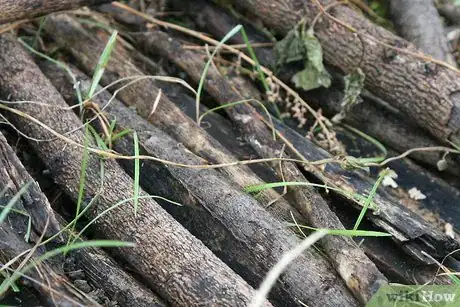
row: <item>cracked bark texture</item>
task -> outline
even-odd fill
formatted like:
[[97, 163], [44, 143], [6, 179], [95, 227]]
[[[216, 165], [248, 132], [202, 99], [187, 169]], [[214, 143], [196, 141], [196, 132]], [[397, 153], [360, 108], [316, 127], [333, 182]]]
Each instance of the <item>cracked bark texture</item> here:
[[[24, 167], [1, 132], [0, 134], [0, 192], [0, 205], [4, 206], [18, 193], [25, 184], [32, 182], [15, 203], [13, 209], [26, 212], [27, 216], [10, 211], [5, 221], [0, 224], [0, 263], [5, 264], [23, 252], [31, 249], [41, 234], [45, 230], [45, 238], [56, 234], [60, 228], [57, 220], [46, 197], [38, 185]], [[29, 284], [36, 289], [43, 301], [49, 306], [70, 306], [93, 305], [93, 301], [70, 290], [70, 282], [62, 273], [60, 268], [61, 262], [42, 262], [35, 268], [23, 273], [37, 281]], [[32, 225], [30, 242], [26, 242], [24, 236], [27, 231], [28, 218], [32, 219]], [[38, 247], [29, 260], [34, 261], [46, 251], [43, 247]], [[9, 267], [16, 270], [16, 264], [20, 263], [25, 257], [20, 257], [18, 262]], [[13, 271], [8, 271], [11, 275]], [[59, 236], [56, 241], [60, 240]]]
[[[187, 116], [163, 93], [156, 111], [150, 116], [152, 106], [159, 92], [159, 88], [154, 80], [144, 80], [132, 84], [116, 95], [127, 105], [134, 107], [139, 115], [147, 119], [154, 125], [184, 144], [188, 149], [210, 162], [214, 164], [234, 162], [238, 160], [217, 141], [209, 135], [192, 120]], [[87, 74], [92, 74], [99, 58], [93, 54], [101, 54], [108, 38], [107, 32], [99, 33], [95, 35], [87, 31], [74, 19], [65, 15], [49, 16], [44, 28], [57, 42], [61, 46], [66, 49], [77, 59], [79, 67]], [[132, 62], [129, 56], [123, 48], [117, 48], [117, 52], [113, 53], [101, 80], [101, 84], [107, 85], [121, 78], [131, 76], [146, 76]], [[224, 173], [242, 188], [250, 185], [263, 184], [263, 181], [246, 166], [238, 165], [220, 169]], [[269, 211], [274, 215], [286, 221], [292, 221], [291, 213], [302, 221], [301, 215], [285, 200], [281, 198], [269, 207]], [[280, 197], [275, 190], [269, 189], [260, 194], [259, 203], [266, 204]], [[124, 83], [117, 84], [120, 88]], [[89, 42], [84, 44], [80, 42]]]
[[[94, 228], [98, 237], [136, 243], [136, 248], [113, 249], [112, 251], [140, 273], [146, 284], [171, 305], [180, 306], [246, 306], [254, 293], [253, 289], [239, 276], [213, 254], [204, 244], [194, 237], [152, 199], [140, 199], [138, 214], [134, 215], [132, 202], [127, 203], [125, 207], [119, 207], [100, 217]], [[82, 124], [76, 115], [68, 109], [66, 103], [51, 83], [41, 72], [34, 62], [22, 48], [14, 36], [5, 34], [0, 36], [0, 67], [3, 72], [0, 76], [1, 97], [10, 101], [21, 100], [41, 101], [56, 106], [56, 108], [38, 104], [19, 104], [14, 107], [32, 116], [60, 134], [75, 131], [68, 136], [79, 144], [84, 144], [84, 134], [79, 128]], [[75, 202], [78, 197], [78, 189], [83, 149], [60, 139], [46, 142], [29, 142], [46, 165], [55, 181]], [[104, 191], [93, 208], [87, 211], [86, 217], [93, 218], [118, 202], [132, 197], [133, 181], [114, 160], [105, 160]], [[101, 189], [100, 167], [100, 158], [90, 154], [88, 161], [85, 197], [94, 197]], [[13, 114], [10, 120], [26, 134], [37, 139], [50, 139], [55, 137], [51, 132], [23, 117]], [[146, 196], [142, 188], [139, 195]], [[266, 301], [265, 306], [272, 305]]]
[[[353, 26], [360, 33], [364, 33], [376, 39], [370, 39], [366, 36], [358, 35], [327, 17], [323, 15], [315, 26], [315, 34], [320, 41], [326, 62], [340, 69], [345, 73], [353, 72], [358, 66], [366, 75], [365, 86], [372, 93], [388, 102], [403, 112], [441, 141], [448, 138], [459, 143], [460, 113], [460, 74], [445, 67], [440, 66], [398, 51], [378, 43], [382, 42], [412, 52], [418, 51], [411, 43], [372, 23], [361, 14], [344, 5], [331, 8], [328, 12], [343, 22]], [[258, 1], [254, 0], [232, 0], [238, 9], [258, 18], [268, 27], [272, 29], [278, 34], [286, 35], [304, 16], [309, 23], [321, 12], [315, 1], [283, 0]], [[334, 1], [322, 0], [321, 5], [326, 6]]]
[[[280, 258], [282, 253], [294, 248], [300, 241], [293, 233], [267, 213], [266, 209], [248, 195], [237, 188], [217, 170], [190, 169], [165, 166], [168, 174], [163, 173], [162, 178], [158, 178], [158, 172], [150, 165], [149, 161], [145, 161], [142, 166], [141, 185], [152, 194], [158, 195], [157, 187], [169, 183], [179, 191], [184, 190], [184, 207], [164, 206], [176, 219], [203, 242], [217, 255], [255, 287], [260, 284], [268, 271]], [[271, 291], [270, 300], [279, 306], [295, 306], [298, 299], [312, 306], [348, 306], [357, 304], [340, 278], [325, 258], [314, 250], [308, 250], [291, 264]], [[137, 130], [141, 145], [149, 154], [160, 158], [187, 164], [203, 164], [202, 159], [190, 152], [181, 144], [140, 117], [115, 98], [105, 110], [111, 118], [116, 118], [121, 130], [127, 127]], [[76, 102], [72, 82], [66, 73], [52, 64], [43, 63], [41, 67], [60, 91], [69, 93], [70, 102]], [[102, 107], [112, 96], [106, 92], [92, 100]], [[74, 70], [74, 75], [78, 76], [83, 90], [89, 89], [90, 84], [87, 78]], [[132, 142], [117, 143], [114, 148], [124, 147], [123, 152], [133, 153]], [[165, 194], [168, 199], [177, 195]], [[363, 268], [368, 269], [368, 264], [363, 264]], [[172, 184], [170, 176], [176, 179]]]
[[[354, 105], [345, 118], [344, 122], [367, 133], [386, 145], [402, 153], [413, 148], [439, 146], [440, 142], [430, 135], [411, 121], [406, 120], [406, 116], [396, 110], [388, 108], [377, 102], [372, 98], [362, 95], [363, 103]], [[178, 10], [183, 8], [190, 17], [194, 19], [202, 30], [208, 32], [218, 38], [224, 36], [241, 21], [231, 15], [225, 10], [212, 3], [202, 0], [193, 0], [186, 3], [177, 0], [172, 2], [174, 9]], [[306, 92], [299, 90], [299, 94], [315, 108], [321, 108], [326, 115], [331, 117], [340, 112], [344, 93], [343, 86], [335, 85], [329, 88], [321, 88]], [[410, 157], [416, 160], [430, 165], [436, 168], [437, 162], [442, 158], [443, 152], [414, 152]], [[273, 69], [275, 64], [272, 48], [255, 48], [255, 52], [260, 63]], [[268, 42], [267, 37], [263, 35], [256, 29], [251, 28], [250, 24], [243, 23], [250, 42]], [[450, 154], [446, 158], [449, 167], [444, 171], [456, 175], [460, 175], [460, 166]], [[297, 72], [292, 66], [280, 71], [278, 77], [286, 83], [290, 83], [291, 77]], [[236, 45], [245, 43], [240, 35], [235, 35], [228, 41]], [[124, 16], [112, 9], [111, 14], [116, 18], [120, 19]]]
[[84, 6], [88, 6], [111, 2], [111, 0], [35, 0], [0, 0], [0, 24], [26, 19], [31, 19], [54, 12], [79, 8]]
[[[370, 260], [365, 256], [362, 250], [349, 238], [329, 236], [321, 240], [321, 244], [330, 258], [332, 263], [353, 294], [362, 302], [367, 302], [381, 284], [386, 283], [386, 279]], [[185, 71], [195, 82], [199, 81], [205, 64], [205, 60], [200, 53], [184, 50], [179, 42], [161, 31], [153, 31], [145, 34], [139, 34], [136, 38], [137, 43], [150, 53], [168, 58]], [[282, 146], [280, 142], [274, 142], [270, 130], [259, 120], [260, 116], [250, 105], [244, 104], [224, 109], [239, 129], [246, 140], [261, 157], [278, 157], [282, 151]], [[292, 188], [295, 199], [293, 205], [315, 228], [332, 228], [343, 229], [343, 226], [315, 189], [311, 187], [304, 187], [300, 189]], [[228, 81], [213, 67], [209, 68], [205, 85], [207, 92], [211, 95], [221, 104], [231, 101], [239, 101], [249, 98], [243, 96], [234, 84]], [[298, 169], [294, 163], [284, 162], [282, 166], [285, 177], [279, 172], [278, 177], [283, 180], [308, 182]], [[278, 172], [279, 166], [276, 162], [272, 167]], [[159, 40], [164, 43], [158, 44]]]

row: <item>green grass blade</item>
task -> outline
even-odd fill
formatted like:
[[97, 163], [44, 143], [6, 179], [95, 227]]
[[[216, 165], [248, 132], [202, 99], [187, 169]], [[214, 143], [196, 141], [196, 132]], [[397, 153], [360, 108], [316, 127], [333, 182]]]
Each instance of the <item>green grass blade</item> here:
[[[367, 198], [359, 194], [348, 191], [341, 189], [322, 184], [318, 184], [307, 182], [276, 182], [272, 183], [268, 183], [257, 185], [250, 185], [244, 188], [245, 193], [254, 193], [268, 189], [279, 187], [294, 186], [310, 186], [314, 187], [323, 188], [327, 191], [330, 190], [335, 191], [345, 196], [353, 199], [359, 202], [366, 202]], [[371, 201], [370, 205], [373, 205], [374, 209], [377, 206]]]
[[30, 181], [21, 187], [21, 188], [10, 200], [7, 204], [2, 210], [0, 214], [0, 224], [2, 224], [6, 218], [8, 214], [13, 208], [13, 207], [21, 197], [24, 193], [29, 187], [32, 183], [32, 181]]
[[378, 188], [383, 180], [388, 174], [389, 170], [385, 169], [385, 170], [381, 171], [378, 178], [373, 187], [366, 200], [355, 224], [353, 228], [353, 230], [357, 230], [360, 224], [366, 213], [368, 208], [376, 194]]
[[58, 66], [60, 68], [64, 70], [71, 78], [75, 88], [79, 104], [81, 105], [83, 100], [82, 99], [82, 95], [80, 89], [79, 89], [77, 80], [71, 69], [64, 63], [60, 61], [54, 59], [45, 54], [38, 51], [26, 43], [20, 38], [18, 38], [18, 41], [28, 50], [34, 54], [47, 60]]
[[40, 19], [39, 26], [35, 35], [34, 41], [33, 43], [33, 47], [36, 48], [37, 48], [39, 40], [45, 24], [47, 20], [47, 17], [45, 16], [41, 18]]
[[116, 42], [118, 31], [114, 30], [116, 31], [113, 31], [111, 37], [110, 37], [106, 46], [100, 57], [94, 73], [93, 75], [92, 82], [90, 89], [86, 97], [88, 99], [92, 97], [96, 90], [101, 78], [110, 59], [111, 54]]
[[308, 186], [324, 188], [330, 190], [342, 191], [342, 190], [330, 187], [326, 185], [307, 182], [289, 182], [285, 181], [287, 182], [278, 182], [268, 183], [257, 185], [251, 185], [244, 188], [245, 193], [253, 193], [268, 189], [279, 187], [294, 186]]
[[130, 129], [125, 129], [119, 132], [120, 133], [113, 134], [111, 138], [113, 144], [116, 140], [117, 140], [128, 134], [132, 132], [132, 130]]
[[11, 285], [16, 282], [19, 277], [27, 272], [34, 267], [39, 263], [47, 260], [57, 255], [61, 254], [65, 254], [73, 250], [84, 248], [93, 247], [135, 247], [134, 243], [120, 241], [106, 240], [96, 240], [90, 241], [79, 242], [68, 245], [62, 246], [51, 251], [45, 253], [26, 266], [20, 271], [22, 273], [14, 272], [11, 278], [7, 279], [5, 283], [0, 286], [0, 295], [4, 294]]
[[[94, 223], [106, 214], [122, 205], [127, 203], [131, 201], [135, 198], [129, 198], [121, 201], [106, 209], [93, 219], [85, 225], [82, 229], [75, 237], [74, 242], [80, 237], [81, 237], [84, 232]], [[178, 206], [182, 206], [182, 204], [173, 201], [160, 196], [151, 195], [148, 195], [144, 196], [140, 196], [137, 198], [142, 199], [160, 199], [162, 200]]]
[[[255, 63], [255, 69], [266, 93], [270, 91], [270, 89], [266, 80], [266, 77], [264, 73], [261, 68], [260, 62], [259, 62], [257, 57], [252, 46], [249, 41], [249, 39], [245, 30], [242, 26], [241, 31], [241, 32], [243, 40], [246, 45], [249, 55]], [[281, 113], [275, 101], [272, 105], [276, 113], [276, 117], [281, 120], [282, 120], [281, 115]]]
[[104, 150], [109, 151], [109, 149], [106, 144], [105, 142], [93, 127], [88, 124], [87, 124], [90, 131], [98, 146], [101, 150]]
[[265, 75], [261, 69], [261, 67], [256, 55], [250, 43], [246, 32], [244, 28], [245, 27], [241, 27], [241, 32], [243, 40], [246, 45], [249, 54], [252, 59], [255, 63], [255, 68], [257, 72], [265, 91], [267, 92], [271, 90], [270, 89], [266, 81]]
[[[90, 130], [89, 125], [85, 125], [84, 145], [84, 149], [83, 156], [81, 164], [80, 175], [79, 188], [77, 201], [76, 216], [74, 220], [69, 223], [72, 224], [72, 231], [74, 231], [80, 214], [80, 210], [83, 202], [86, 179], [86, 172], [88, 164], [89, 156], [89, 149], [88, 151], [89, 144]], [[68, 245], [70, 242], [70, 238], [69, 236]]]
[[386, 148], [382, 143], [363, 132], [351, 126], [346, 124], [342, 124], [345, 128], [351, 131], [376, 146], [382, 153], [381, 155], [375, 157], [369, 158], [356, 158], [359, 162], [364, 164], [369, 163], [378, 163], [384, 161], [388, 153]]
[[229, 31], [219, 43], [214, 50], [204, 67], [198, 86], [196, 97], [196, 119], [198, 123], [199, 117], [199, 107], [201, 96], [202, 91], [203, 89], [206, 76], [212, 61], [214, 57], [217, 53], [223, 44], [227, 41], [239, 31], [242, 27], [242, 25], [238, 25], [233, 28], [233, 29]]

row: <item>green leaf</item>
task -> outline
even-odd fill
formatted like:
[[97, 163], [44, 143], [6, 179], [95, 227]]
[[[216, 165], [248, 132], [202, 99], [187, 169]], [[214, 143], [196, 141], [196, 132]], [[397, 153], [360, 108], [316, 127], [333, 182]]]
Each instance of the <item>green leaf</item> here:
[[277, 70], [278, 69], [285, 64], [290, 63], [296, 61], [304, 60], [306, 57], [306, 50], [305, 45], [297, 28], [295, 28], [288, 32], [288, 33], [282, 40], [277, 42], [274, 48], [274, 53], [275, 61]]
[[308, 60], [317, 71], [320, 72], [324, 71], [323, 58], [322, 48], [320, 43], [316, 37], [312, 34], [307, 34], [303, 39], [307, 53], [307, 56]]
[[359, 67], [357, 70], [349, 74], [344, 77], [345, 87], [344, 91], [345, 93], [344, 97], [341, 103], [341, 111], [333, 117], [332, 121], [337, 123], [344, 119], [346, 115], [351, 109], [355, 104], [362, 102], [360, 95], [363, 88], [364, 87], [365, 75]]
[[96, 90], [100, 80], [102, 77], [106, 67], [109, 61], [112, 51], [113, 50], [115, 45], [118, 32], [116, 31], [117, 30], [113, 31], [111, 36], [109, 39], [107, 44], [100, 57], [94, 73], [93, 76], [91, 87], [88, 93], [86, 98], [91, 98], [94, 94]]
[[6, 206], [4, 206], [4, 207], [0, 213], [0, 224], [2, 224], [6, 218], [9, 212], [13, 210], [13, 206], [21, 199], [22, 194], [24, 194], [32, 183], [32, 181], [30, 181], [23, 185], [20, 189], [10, 200]]
[[314, 35], [313, 31], [304, 31], [303, 29], [299, 30], [302, 26], [301, 24], [294, 29], [288, 32], [285, 38], [277, 43], [275, 46], [274, 51], [276, 66], [278, 68], [285, 64], [296, 61], [303, 60], [304, 62], [304, 69], [295, 74], [292, 78], [292, 82], [299, 88], [301, 88], [306, 91], [321, 87], [329, 87], [331, 84], [331, 77], [324, 67], [323, 60], [323, 54], [321, 45], [319, 41]]
[[357, 70], [348, 75], [344, 77], [345, 85], [345, 94], [344, 98], [342, 102], [342, 106], [353, 105], [357, 103], [361, 102], [360, 94], [364, 86], [365, 75], [359, 67]]
[[296, 87], [301, 88], [306, 91], [318, 88], [322, 86], [328, 88], [331, 84], [331, 78], [329, 74], [326, 70], [319, 71], [314, 67], [312, 62], [307, 62], [305, 69], [297, 73], [292, 77], [292, 81]]

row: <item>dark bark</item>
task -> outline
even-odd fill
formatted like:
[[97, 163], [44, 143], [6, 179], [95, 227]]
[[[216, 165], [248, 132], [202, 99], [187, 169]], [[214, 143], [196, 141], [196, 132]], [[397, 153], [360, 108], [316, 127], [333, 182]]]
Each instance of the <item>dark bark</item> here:
[[453, 3], [446, 3], [438, 8], [439, 12], [446, 18], [448, 19], [453, 23], [460, 25], [460, 6], [452, 4]]
[[[393, 239], [404, 248], [406, 252], [418, 259], [432, 264], [433, 262], [426, 258], [420, 251], [424, 251], [438, 259], [442, 259], [445, 255], [458, 248], [458, 242], [448, 237], [442, 233], [434, 229], [426, 222], [418, 216], [403, 206], [393, 197], [381, 191], [379, 191], [373, 201], [379, 209], [372, 214], [370, 212], [367, 216], [375, 225], [384, 229], [393, 235]], [[335, 164], [329, 164], [324, 171], [312, 168], [308, 168], [317, 178], [331, 186], [334, 186], [346, 191], [352, 191], [361, 195], [365, 195], [372, 189], [373, 183], [369, 178], [358, 171], [348, 171]], [[306, 159], [312, 161], [329, 158], [331, 157], [328, 153], [318, 148], [311, 142], [298, 133], [282, 124], [277, 123], [276, 127], [295, 147]], [[357, 208], [361, 208], [356, 199], [348, 198]]]
[[[441, 141], [449, 138], [457, 143], [460, 124], [460, 74], [445, 67], [428, 62], [408, 54], [402, 53], [378, 43], [383, 42], [401, 49], [413, 52], [417, 51], [413, 45], [384, 29], [372, 23], [362, 15], [350, 8], [342, 5], [333, 8], [328, 11], [341, 21], [351, 25], [361, 33], [373, 36], [378, 42], [362, 35], [358, 35], [332, 20], [323, 16], [315, 26], [315, 35], [319, 39], [323, 49], [326, 62], [349, 74], [360, 67], [366, 76], [365, 84], [368, 90], [400, 110]], [[270, 1], [241, 0], [233, 0], [238, 8], [256, 16], [267, 26], [279, 34], [284, 35], [296, 25], [303, 16], [310, 24], [320, 11], [315, 1], [307, 1], [305, 10], [304, 1], [296, 0]], [[325, 6], [332, 1], [319, 1]]]
[[[123, 208], [119, 207], [102, 216], [95, 227], [95, 233], [100, 237], [137, 243], [135, 248], [114, 249], [113, 252], [138, 271], [147, 284], [169, 303], [180, 306], [194, 306], [203, 304], [229, 306], [245, 306], [253, 294], [253, 289], [216, 257], [198, 240], [187, 231], [168, 214], [152, 199], [140, 199], [138, 214], [134, 215], [132, 202], [126, 204]], [[61, 108], [67, 106], [49, 80], [45, 78], [33, 61], [11, 35], [1, 35], [0, 40], [0, 66], [3, 72], [0, 77], [0, 83], [2, 98], [12, 100], [30, 100], [47, 102], [58, 108], [34, 104], [14, 105], [17, 109], [27, 113], [48, 126], [58, 133], [73, 131], [82, 125], [79, 119], [71, 110]], [[83, 158], [83, 149], [60, 139], [50, 142], [30, 142], [41, 158], [46, 164], [56, 182], [73, 200], [77, 200], [81, 162]], [[119, 201], [132, 197], [133, 181], [113, 160], [105, 160], [104, 193], [87, 213], [88, 218], [94, 218]], [[97, 156], [89, 155], [87, 171], [86, 197], [92, 197], [99, 192], [101, 180], [99, 170], [101, 161]], [[49, 139], [54, 136], [48, 131], [17, 115], [12, 115], [11, 119], [24, 133], [38, 139]], [[84, 135], [79, 129], [68, 136], [77, 144], [84, 144]], [[146, 196], [145, 192], [141, 190], [139, 195]]]
[[[163, 170], [161, 179], [156, 173], [159, 167], [144, 161], [142, 172], [145, 176], [142, 182], [144, 189], [153, 194], [166, 190], [158, 186], [164, 185], [164, 180], [180, 191], [189, 191], [180, 198], [186, 202], [184, 207], [169, 206], [169, 212], [242, 276], [255, 286], [259, 285], [266, 273], [276, 262], [282, 253], [291, 249], [301, 241], [291, 231], [287, 231], [280, 222], [273, 219], [254, 199], [238, 190], [216, 170], [197, 170], [167, 166], [168, 175]], [[291, 264], [273, 291], [271, 299], [280, 306], [297, 305], [296, 298], [311, 306], [353, 306], [357, 304], [329, 263], [316, 251], [310, 250]], [[110, 116], [116, 119], [121, 128], [130, 127], [138, 132], [140, 140], [148, 154], [161, 158], [187, 164], [202, 164], [203, 160], [187, 150], [170, 137], [131, 111], [119, 101], [115, 100], [105, 109]], [[44, 64], [44, 70], [53, 81], [56, 87], [67, 92], [72, 92], [72, 84], [64, 74]], [[132, 154], [132, 142], [127, 141], [115, 146], [128, 154]], [[107, 93], [94, 99], [101, 107], [112, 97]], [[83, 88], [89, 87], [89, 81], [81, 81]], [[326, 279], [329, 287], [327, 291], [322, 290]], [[72, 95], [71, 103], [77, 98]]]
[[[353, 106], [344, 119], [344, 123], [351, 125], [370, 135], [386, 145], [400, 152], [404, 152], [413, 148], [439, 146], [439, 141], [425, 133], [422, 129], [417, 127], [400, 113], [389, 109], [365, 95], [362, 95], [363, 102]], [[241, 21], [231, 16], [224, 10], [206, 1], [196, 0], [184, 2], [179, 1], [172, 1], [174, 9], [184, 9], [196, 21], [200, 28], [212, 34], [217, 38], [223, 37]], [[298, 91], [312, 107], [321, 108], [324, 115], [331, 117], [340, 112], [344, 93], [341, 85], [334, 84], [329, 89], [318, 89], [307, 92]], [[442, 157], [443, 153], [437, 152], [414, 152], [410, 157], [416, 160], [434, 167]], [[254, 48], [261, 65], [274, 68], [274, 60], [271, 48]], [[244, 24], [250, 42], [267, 42], [267, 38], [260, 34], [248, 24]], [[460, 165], [449, 155], [446, 159], [449, 167], [444, 171], [456, 175], [460, 174]], [[281, 70], [279, 76], [284, 82], [289, 83], [295, 71], [292, 67]], [[240, 44], [244, 43], [243, 39], [238, 35], [230, 39], [231, 43]], [[112, 12], [117, 19], [119, 12]]]
[[[451, 284], [450, 278], [443, 276], [437, 276], [438, 265], [434, 264], [428, 265], [420, 261], [409, 256], [401, 247], [401, 246], [390, 240], [383, 240], [377, 237], [375, 238], [370, 237], [363, 239], [359, 237], [355, 239], [363, 249], [368, 257], [370, 258], [392, 283], [413, 284], [436, 284], [443, 285]], [[333, 196], [329, 201], [329, 203], [347, 229], [352, 229], [356, 221], [357, 212], [351, 207], [344, 208], [343, 201]], [[370, 221], [364, 220], [360, 227], [361, 229], [372, 230], [378, 230]]]
[[[59, 231], [59, 225], [55, 217], [52, 209], [45, 195], [43, 194], [38, 185], [25, 169], [11, 148], [2, 134], [0, 132], [0, 192], [8, 185], [9, 188], [2, 197], [2, 205], [6, 205], [6, 198], [10, 198], [24, 186], [29, 182], [32, 182], [30, 187], [22, 195], [15, 207], [16, 209], [24, 211], [30, 216], [32, 223], [33, 231], [39, 236], [44, 229], [49, 218], [48, 227], [46, 227], [45, 237], [51, 237]], [[25, 230], [20, 234], [25, 235]]]
[[77, 261], [77, 265], [83, 269], [89, 281], [98, 288], [103, 289], [106, 294], [114, 301], [116, 301], [122, 306], [157, 307], [162, 307], [167, 306], [159, 297], [130, 275], [103, 251], [95, 248], [90, 248], [83, 250], [77, 250], [73, 254]]
[[[28, 217], [11, 211], [5, 221], [0, 224], [0, 262], [4, 264], [25, 251], [32, 248], [33, 244], [27, 243], [24, 238], [27, 230], [28, 219], [32, 218], [32, 233], [32, 240], [38, 238], [41, 232], [46, 230], [45, 235], [50, 236], [59, 231], [59, 226], [47, 199], [39, 188], [37, 183], [33, 182], [23, 194], [13, 208], [28, 213]], [[67, 279], [59, 274], [59, 267], [44, 261], [34, 269], [23, 273], [27, 276], [33, 278], [36, 282], [23, 278], [23, 280], [27, 281], [35, 288], [46, 303], [51, 306], [80, 306], [95, 303], [86, 298], [71, 291], [70, 284]], [[33, 180], [16, 156], [13, 150], [8, 144], [4, 137], [0, 132], [0, 192], [6, 188], [4, 195], [0, 195], [1, 205], [5, 206], [19, 191], [25, 184]], [[39, 247], [34, 254], [30, 257], [30, 261], [34, 261], [45, 250]], [[14, 269], [28, 254], [20, 258], [9, 268]], [[13, 271], [5, 271], [13, 276]]]
[[[78, 249], [71, 252], [70, 257], [75, 260], [76, 268], [83, 271], [87, 280], [97, 289], [102, 289], [111, 301], [115, 301], [122, 306], [159, 307], [165, 307], [167, 306], [159, 296], [129, 274], [104, 251], [98, 248], [90, 247], [83, 249]], [[67, 225], [67, 222], [59, 214], [57, 217], [61, 225]], [[69, 229], [61, 235], [67, 243], [69, 237]], [[84, 240], [85, 238], [79, 237]]]
[[[150, 122], [182, 143], [190, 150], [213, 164], [228, 163], [238, 161], [218, 142], [212, 138], [164, 95], [162, 97], [154, 114], [149, 116], [159, 89], [153, 80], [145, 80], [135, 83], [118, 93], [118, 97], [127, 105], [135, 107], [136, 111], [144, 118], [148, 118]], [[80, 66], [84, 72], [91, 74], [97, 64], [98, 59], [97, 55], [101, 54], [105, 46], [105, 42], [84, 30], [78, 22], [67, 16], [50, 16], [44, 28], [60, 45], [66, 48], [78, 61]], [[105, 70], [101, 83], [105, 85], [127, 76], [142, 76], [142, 72], [130, 62], [129, 56], [118, 47], [118, 52], [113, 54]], [[220, 169], [242, 188], [254, 184], [260, 184], [264, 182], [246, 166], [233, 166]], [[283, 199], [280, 199], [269, 207], [270, 212], [286, 221], [291, 221], [291, 212], [297, 218], [302, 219], [299, 213]], [[268, 190], [261, 194], [259, 201], [263, 204], [267, 204], [273, 200], [279, 198], [279, 194], [272, 190]], [[99, 33], [100, 37], [107, 37], [106, 33]], [[84, 44], [80, 42], [89, 42]]]
[[[23, 280], [32, 286], [39, 294], [47, 306], [97, 306], [94, 301], [84, 296], [78, 295], [74, 288], [72, 289], [70, 281], [61, 274], [58, 267], [42, 261], [38, 266], [24, 273]], [[23, 238], [17, 232], [15, 228], [7, 223], [0, 224], [0, 233], [1, 237], [0, 244], [0, 261], [3, 265], [23, 252], [32, 248], [33, 246], [25, 242]], [[10, 267], [12, 271], [5, 270], [12, 276], [17, 266], [25, 257], [20, 257], [17, 263]], [[30, 259], [30, 261], [36, 260], [42, 253], [36, 252]], [[31, 262], [26, 263], [27, 265]]]
[[39, 0], [0, 0], [0, 24], [26, 19], [30, 19], [48, 14], [54, 12], [66, 10], [70, 10], [86, 6], [94, 5], [111, 2], [111, 0]]
[[402, 37], [415, 44], [419, 49], [427, 54], [432, 56], [437, 59], [444, 61], [452, 65], [456, 66], [455, 60], [449, 50], [447, 40], [444, 34], [444, 29], [442, 21], [432, 0], [391, 0], [390, 5], [392, 19]]
[[[337, 270], [353, 293], [363, 302], [367, 302], [380, 285], [386, 282], [385, 278], [352, 240], [348, 238], [337, 236], [331, 236], [320, 241]], [[282, 148], [281, 143], [273, 141], [271, 134], [252, 107], [245, 105], [238, 105], [226, 109], [227, 114], [240, 129], [245, 139], [261, 157], [276, 157], [280, 155]], [[199, 54], [183, 50], [180, 45], [163, 32], [156, 31], [138, 36], [138, 41], [145, 49], [151, 52], [168, 58], [185, 71], [195, 82], [199, 80], [204, 67], [204, 61]], [[298, 189], [292, 188], [292, 194], [295, 199], [294, 206], [314, 227], [323, 228], [334, 228], [343, 229], [343, 226], [335, 215], [324, 201], [313, 188]], [[211, 66], [205, 86], [207, 90], [220, 104], [247, 99]], [[307, 181], [294, 164], [290, 163], [282, 163], [284, 179], [288, 181]], [[275, 171], [279, 169], [278, 165], [274, 165]], [[166, 42], [158, 45], [159, 41]], [[279, 174], [280, 179], [283, 174]]]

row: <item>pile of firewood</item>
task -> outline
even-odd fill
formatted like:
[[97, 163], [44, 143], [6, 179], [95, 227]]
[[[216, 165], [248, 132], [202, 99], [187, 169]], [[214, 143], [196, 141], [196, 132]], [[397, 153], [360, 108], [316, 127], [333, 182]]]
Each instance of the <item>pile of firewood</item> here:
[[366, 304], [380, 287], [389, 283], [418, 284], [451, 284], [456, 281], [446, 274], [460, 270], [459, 240], [455, 229], [460, 226], [459, 196], [460, 154], [460, 30], [453, 5], [423, 1], [392, 1], [388, 8], [392, 23], [370, 11], [366, 1], [290, 0], [176, 1], [76, 1], [0, 0], [0, 206], [1, 304], [76, 306], [256, 306], [254, 299], [270, 270], [312, 233], [325, 229], [325, 236], [286, 265], [261, 304], [265, 306], [360, 306]]

